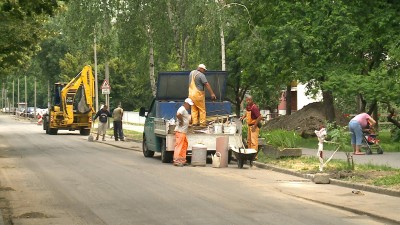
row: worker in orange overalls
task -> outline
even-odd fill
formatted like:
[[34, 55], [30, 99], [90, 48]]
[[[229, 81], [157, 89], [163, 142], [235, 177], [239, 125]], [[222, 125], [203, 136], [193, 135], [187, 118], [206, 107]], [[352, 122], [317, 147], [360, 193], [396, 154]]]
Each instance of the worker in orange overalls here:
[[258, 139], [260, 128], [261, 123], [259, 122], [262, 120], [262, 116], [258, 107], [257, 106], [253, 101], [253, 100], [252, 96], [248, 95], [246, 97], [246, 104], [247, 102], [246, 110], [246, 114], [239, 118], [242, 120], [246, 119], [248, 126], [248, 133], [247, 142], [248, 148], [255, 149], [258, 153]]
[[[193, 100], [194, 105], [191, 108], [192, 122], [193, 126], [206, 126], [206, 117], [205, 96], [205, 87], [207, 88], [211, 95], [212, 100], [216, 100], [216, 96], [213, 91], [204, 74], [207, 70], [205, 64], [200, 64], [196, 70], [191, 71], [189, 78], [189, 98]], [[200, 116], [200, 121], [198, 120]]]
[[182, 106], [177, 110], [176, 118], [177, 118], [175, 130], [175, 137], [176, 139], [174, 151], [173, 162], [174, 166], [178, 166], [181, 167], [185, 165], [186, 165], [186, 155], [188, 146], [188, 142], [186, 134], [188, 132], [188, 128], [190, 120], [190, 115], [188, 111], [193, 104], [193, 102], [190, 98], [186, 98]]

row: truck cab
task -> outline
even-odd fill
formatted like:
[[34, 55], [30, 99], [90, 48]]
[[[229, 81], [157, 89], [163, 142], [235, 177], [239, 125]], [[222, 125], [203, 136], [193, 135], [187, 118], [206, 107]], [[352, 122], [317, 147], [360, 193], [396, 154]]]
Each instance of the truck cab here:
[[[175, 142], [174, 130], [177, 110], [181, 106], [188, 95], [189, 79], [190, 71], [181, 71], [177, 72], [160, 72], [158, 75], [156, 96], [152, 101], [148, 108], [141, 107], [139, 114], [145, 117], [145, 122], [143, 136], [143, 153], [145, 157], [153, 157], [156, 151], [161, 153], [161, 161], [167, 163], [172, 161]], [[234, 119], [234, 115], [232, 115], [231, 103], [225, 100], [227, 73], [224, 71], [206, 71], [206, 77], [214, 92], [217, 98], [217, 101], [211, 101], [211, 97], [206, 89], [206, 105], [207, 119], [225, 121]], [[193, 144], [201, 143], [207, 145], [207, 152], [211, 154], [216, 151], [216, 138], [220, 136], [229, 136], [229, 144], [241, 143], [241, 134], [238, 132], [222, 133], [214, 134], [210, 126], [203, 132], [197, 133], [190, 129], [187, 134], [188, 142], [188, 155], [190, 156]]]

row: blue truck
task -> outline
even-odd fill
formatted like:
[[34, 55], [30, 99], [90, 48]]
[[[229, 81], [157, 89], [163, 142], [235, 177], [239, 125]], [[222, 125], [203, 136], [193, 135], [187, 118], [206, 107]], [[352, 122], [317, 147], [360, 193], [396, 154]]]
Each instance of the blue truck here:
[[[156, 151], [161, 153], [161, 161], [165, 163], [171, 162], [173, 158], [175, 139], [174, 132], [176, 117], [176, 112], [188, 95], [189, 77], [190, 71], [181, 71], [177, 72], [160, 72], [158, 75], [156, 95], [149, 108], [140, 108], [139, 115], [145, 117], [142, 148], [145, 157], [153, 157]], [[207, 148], [207, 154], [213, 154], [216, 150], [216, 137], [229, 136], [229, 146], [242, 147], [242, 141], [241, 132], [236, 128], [235, 119], [235, 115], [232, 115], [231, 103], [225, 100], [227, 73], [224, 71], [207, 71], [206, 76], [208, 81], [217, 97], [217, 101], [211, 101], [211, 97], [206, 90], [206, 102], [207, 120], [225, 127], [225, 132], [218, 132], [214, 131], [213, 124], [203, 130], [195, 131], [190, 128], [187, 134], [188, 142], [188, 158], [191, 154], [192, 146], [199, 143], [204, 144]], [[231, 158], [231, 151], [229, 151], [229, 158]]]

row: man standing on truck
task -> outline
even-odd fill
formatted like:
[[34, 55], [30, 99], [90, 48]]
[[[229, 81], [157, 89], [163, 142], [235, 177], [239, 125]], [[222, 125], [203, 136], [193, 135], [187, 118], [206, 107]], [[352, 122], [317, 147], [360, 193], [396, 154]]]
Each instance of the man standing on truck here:
[[189, 97], [194, 103], [191, 108], [192, 120], [193, 126], [199, 126], [199, 116], [200, 118], [200, 126], [206, 126], [206, 119], [205, 96], [205, 87], [207, 88], [211, 95], [212, 100], [216, 100], [216, 96], [213, 91], [204, 74], [207, 70], [205, 64], [200, 64], [196, 70], [191, 71], [189, 78]]
[[113, 119], [114, 135], [115, 141], [122, 140], [120, 141], [124, 141], [124, 137], [122, 127], [123, 109], [121, 108], [121, 104], [119, 104], [118, 107], [113, 110]]
[[176, 140], [174, 152], [173, 161], [174, 166], [178, 166], [183, 167], [186, 163], [186, 156], [188, 145], [188, 141], [186, 135], [187, 131], [188, 133], [188, 128], [190, 120], [190, 115], [188, 112], [189, 108], [194, 105], [193, 101], [189, 98], [186, 98], [183, 104], [177, 111], [176, 117], [177, 119], [175, 130], [175, 136]]
[[111, 113], [108, 110], [108, 106], [106, 105], [104, 105], [96, 114], [93, 120], [94, 121], [98, 118], [99, 118], [98, 129], [96, 140], [100, 139], [99, 138], [99, 135], [102, 135], [102, 141], [105, 141], [105, 133], [106, 135], [108, 117], [112, 117]]
[[262, 116], [259, 109], [255, 103], [254, 104], [252, 96], [248, 95], [246, 97], [246, 104], [247, 102], [246, 110], [246, 114], [240, 117], [240, 121], [246, 119], [247, 121], [248, 129], [248, 133], [247, 142], [248, 148], [254, 149], [258, 152], [258, 140], [259, 132], [261, 125], [260, 121], [262, 120]]

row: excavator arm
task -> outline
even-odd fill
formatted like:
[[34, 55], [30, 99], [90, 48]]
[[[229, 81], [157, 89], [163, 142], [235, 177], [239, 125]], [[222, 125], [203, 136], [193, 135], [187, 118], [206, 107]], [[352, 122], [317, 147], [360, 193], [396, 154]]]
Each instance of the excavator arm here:
[[[66, 124], [72, 124], [74, 121], [74, 107], [75, 99], [78, 95], [80, 98], [76, 112], [83, 113], [94, 112], [93, 104], [94, 90], [94, 79], [91, 66], [88, 65], [83, 68], [81, 72], [65, 86], [61, 91], [61, 101], [64, 118]], [[79, 94], [78, 90], [81, 90]]]

